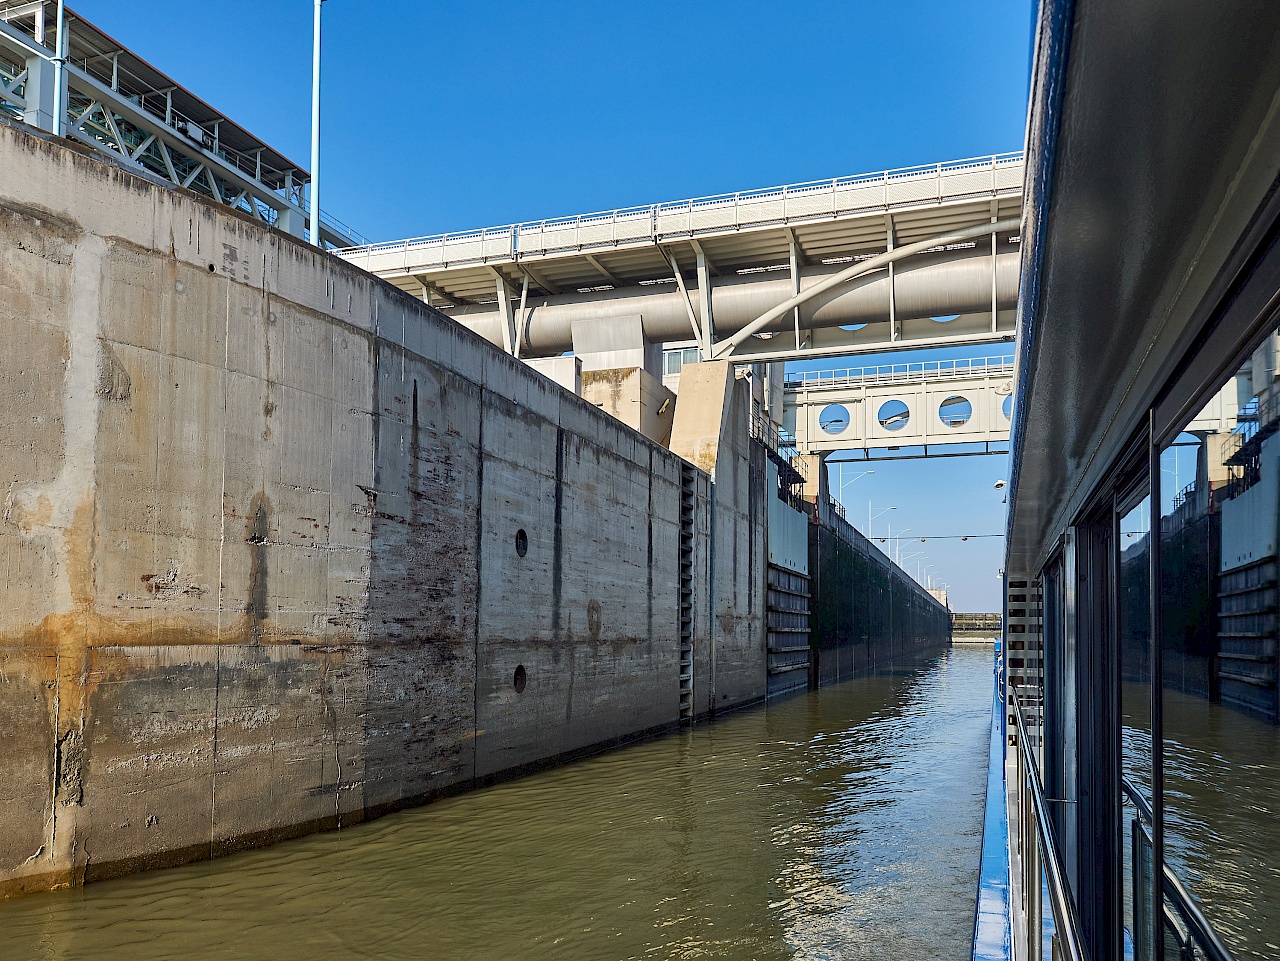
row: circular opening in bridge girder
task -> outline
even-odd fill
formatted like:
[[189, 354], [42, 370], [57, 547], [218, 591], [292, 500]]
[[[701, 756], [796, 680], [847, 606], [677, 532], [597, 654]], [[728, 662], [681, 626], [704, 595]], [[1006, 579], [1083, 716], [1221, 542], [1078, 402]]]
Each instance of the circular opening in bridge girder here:
[[952, 314], [950, 315], [940, 315], [931, 317], [931, 320], [938, 323], [949, 323], [957, 319], [961, 315], [957, 314]]
[[831, 435], [837, 435], [843, 433], [850, 425], [850, 416], [848, 410], [845, 406], [838, 404], [832, 404], [825, 407], [819, 414], [819, 424], [823, 431]]
[[1011, 421], [1012, 409], [1012, 396], [1008, 395], [1004, 400], [1001, 408], [1003, 415], [1007, 421]]
[[851, 332], [855, 332], [869, 326], [865, 323], [859, 323], [861, 324], [840, 325], [839, 329]]
[[946, 398], [939, 407], [939, 417], [946, 426], [954, 428], [965, 425], [971, 418], [973, 410], [970, 401], [959, 395], [953, 395]]
[[527, 673], [525, 667], [521, 664], [516, 667], [513, 679], [513, 686], [517, 693], [523, 693], [527, 684]]
[[887, 431], [897, 431], [903, 429], [907, 424], [910, 418], [910, 411], [907, 405], [901, 400], [893, 399], [882, 404], [877, 413], [877, 418], [881, 426]]
[[515, 545], [518, 556], [523, 557], [526, 555], [528, 548], [528, 539], [526, 531], [523, 528], [516, 531], [515, 540]]

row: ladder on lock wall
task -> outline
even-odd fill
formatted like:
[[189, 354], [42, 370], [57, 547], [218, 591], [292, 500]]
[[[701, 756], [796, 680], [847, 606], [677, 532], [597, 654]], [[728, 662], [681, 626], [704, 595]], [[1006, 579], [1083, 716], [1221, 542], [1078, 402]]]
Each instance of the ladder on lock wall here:
[[679, 686], [680, 697], [679, 716], [682, 723], [691, 723], [694, 716], [693, 620], [694, 616], [694, 532], [695, 510], [695, 476], [692, 466], [681, 464], [681, 479], [679, 553], [679, 595], [680, 629]]

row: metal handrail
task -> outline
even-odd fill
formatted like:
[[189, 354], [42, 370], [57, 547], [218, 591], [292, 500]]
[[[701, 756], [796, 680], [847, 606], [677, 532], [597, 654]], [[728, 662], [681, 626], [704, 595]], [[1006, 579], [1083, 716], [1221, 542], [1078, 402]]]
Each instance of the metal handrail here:
[[1014, 369], [1013, 357], [1007, 356], [991, 356], [987, 357], [872, 366], [855, 368], [799, 372], [791, 375], [784, 381], [784, 389], [808, 389], [894, 383], [905, 383], [957, 379], [983, 375], [998, 376], [1012, 376]]
[[803, 483], [807, 478], [807, 472], [793, 437], [776, 427], [770, 419], [756, 411], [752, 411], [751, 434], [752, 438], [759, 441], [787, 467], [794, 472], [794, 476], [785, 482], [786, 487], [797, 483]]
[[[458, 232], [448, 232], [345, 248], [344, 254], [348, 256], [439, 244], [443, 246], [453, 242], [511, 238], [513, 256], [518, 248], [518, 234], [526, 231], [534, 233], [608, 223], [616, 226], [618, 221], [643, 222], [647, 217], [649, 225], [640, 239], [649, 240], [664, 232], [658, 229], [659, 220], [683, 214], [688, 218], [685, 227], [675, 232], [685, 234], [698, 232], [692, 223], [692, 214], [710, 209], [734, 209], [734, 223], [741, 223], [740, 213], [743, 207], [774, 200], [785, 201], [795, 196], [813, 195], [829, 189], [833, 194], [841, 188], [883, 185], [886, 192], [879, 203], [864, 206], [875, 208], [894, 205], [887, 197], [888, 187], [907, 180], [935, 178], [939, 181], [938, 198], [969, 195], [988, 191], [961, 190], [950, 193], [943, 190], [941, 182], [945, 175], [988, 169], [994, 174], [997, 169], [1023, 162], [1023, 152], [1017, 151], [961, 160], [900, 168], [870, 173], [659, 203], [606, 210], [566, 217], [537, 220]], [[770, 222], [787, 220], [785, 212], [782, 217], [771, 215], [765, 219]], [[990, 190], [997, 193], [1001, 189], [993, 179]], [[576, 235], [569, 247], [582, 246]], [[1007, 190], [1021, 191], [1021, 183]], [[836, 202], [831, 213], [841, 209]]]
[[[1195, 903], [1193, 898], [1166, 860], [1162, 865], [1165, 895], [1173, 903], [1164, 907], [1173, 909], [1195, 938], [1197, 946], [1205, 953], [1209, 961], [1234, 961], [1230, 952], [1222, 943], [1208, 921]], [[1138, 811], [1139, 816], [1149, 825], [1154, 823], [1153, 809], [1141, 792], [1129, 779], [1121, 777], [1122, 791]]]
[[1086, 961], [1087, 956], [1080, 939], [1080, 925], [1062, 866], [1062, 859], [1052, 832], [1045, 799], [1042, 791], [1038, 766], [1030, 745], [1017, 696], [1012, 699], [1019, 749], [1023, 763], [1031, 776], [1026, 778], [1036, 823], [1036, 831], [1041, 848], [1046, 855], [1043, 859], [1055, 924], [1063, 946], [1063, 957], [1069, 961]]

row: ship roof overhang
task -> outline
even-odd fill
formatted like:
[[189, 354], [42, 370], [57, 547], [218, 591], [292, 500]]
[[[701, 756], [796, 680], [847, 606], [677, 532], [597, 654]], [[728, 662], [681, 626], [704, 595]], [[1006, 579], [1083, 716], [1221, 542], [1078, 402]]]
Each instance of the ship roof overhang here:
[[1043, 0], [1039, 12], [1027, 140], [1016, 409], [1013, 423], [1008, 553], [1009, 571], [1034, 575], [1147, 426], [1147, 410], [1155, 407], [1157, 436], [1177, 429], [1190, 416], [1191, 391], [1246, 347], [1249, 334], [1239, 319], [1224, 328], [1224, 316], [1274, 251], [1276, 179], [1280, 164], [1280, 6], [1272, 4], [1168, 5], [1126, 0]]

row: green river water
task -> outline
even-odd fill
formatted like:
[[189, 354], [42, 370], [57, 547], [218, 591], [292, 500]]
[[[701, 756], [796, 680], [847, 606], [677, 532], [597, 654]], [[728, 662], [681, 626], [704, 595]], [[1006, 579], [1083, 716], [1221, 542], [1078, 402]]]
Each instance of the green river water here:
[[981, 649], [953, 649], [913, 671], [850, 681], [653, 740], [350, 828], [204, 863], [0, 903], [0, 958], [9, 959], [340, 961], [344, 959], [737, 959], [964, 959], [969, 957], [980, 852], [993, 655]]

